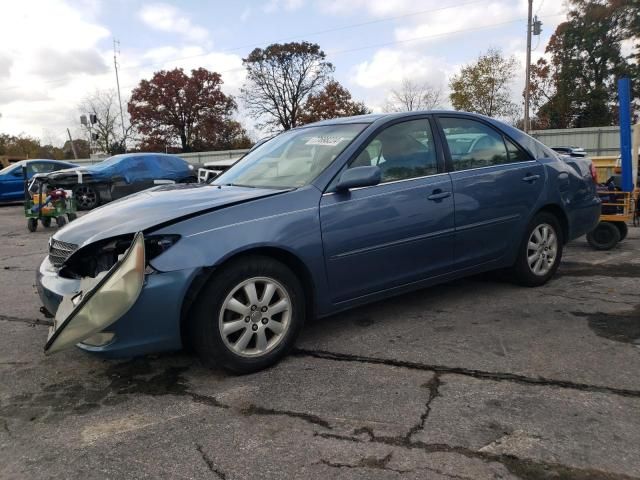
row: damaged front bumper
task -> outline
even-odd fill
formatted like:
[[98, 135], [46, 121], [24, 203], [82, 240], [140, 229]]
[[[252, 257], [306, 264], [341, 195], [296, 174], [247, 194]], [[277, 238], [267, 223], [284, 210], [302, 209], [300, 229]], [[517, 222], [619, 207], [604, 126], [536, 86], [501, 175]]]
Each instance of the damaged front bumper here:
[[40, 297], [46, 309], [55, 314], [55, 320], [45, 347], [45, 353], [52, 353], [75, 344], [85, 350], [111, 357], [133, 356], [181, 348], [180, 322], [182, 302], [188, 288], [199, 269], [182, 270], [145, 274], [144, 240], [139, 233], [131, 246], [119, 261], [107, 272], [95, 278], [69, 279], [60, 276], [47, 257], [43, 262], [37, 274], [37, 286]]

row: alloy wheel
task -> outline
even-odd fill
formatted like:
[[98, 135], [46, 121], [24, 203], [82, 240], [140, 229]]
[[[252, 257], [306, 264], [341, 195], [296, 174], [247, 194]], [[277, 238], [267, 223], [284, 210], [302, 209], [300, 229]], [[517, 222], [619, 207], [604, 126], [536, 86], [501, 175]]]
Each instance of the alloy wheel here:
[[527, 248], [527, 262], [531, 271], [536, 275], [543, 276], [547, 274], [553, 267], [557, 256], [558, 246], [558, 238], [553, 227], [545, 222], [536, 226], [529, 237]]
[[289, 328], [292, 311], [292, 302], [289, 294], [280, 283], [270, 277], [254, 277], [242, 282], [232, 289], [224, 301], [220, 312], [218, 321], [221, 337], [224, 343], [231, 351], [240, 356], [247, 357], [257, 357], [272, 351], [284, 338]]
[[79, 208], [86, 210], [90, 209], [96, 206], [97, 202], [97, 195], [96, 191], [92, 188], [87, 186], [81, 186], [76, 188], [74, 194], [76, 198], [76, 202]]

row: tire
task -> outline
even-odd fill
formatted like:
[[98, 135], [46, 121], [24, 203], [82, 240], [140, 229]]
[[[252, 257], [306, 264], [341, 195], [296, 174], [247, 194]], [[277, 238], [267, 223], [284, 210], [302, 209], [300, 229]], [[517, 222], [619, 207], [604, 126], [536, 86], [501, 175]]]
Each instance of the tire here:
[[[287, 266], [271, 258], [262, 256], [250, 256], [233, 261], [221, 269], [203, 287], [192, 308], [187, 329], [192, 346], [205, 364], [213, 363], [233, 373], [244, 374], [259, 371], [274, 364], [290, 351], [304, 324], [306, 311], [304, 293], [298, 278]], [[270, 301], [261, 304], [267, 289], [272, 292]], [[253, 282], [256, 294], [253, 303], [246, 292], [252, 290]], [[262, 338], [264, 352], [260, 352], [259, 342]], [[223, 324], [230, 329], [223, 335]], [[288, 309], [280, 309], [288, 304]]]
[[77, 214], [75, 213], [68, 213], [67, 216], [68, 221], [71, 222], [77, 219]]
[[38, 224], [37, 219], [35, 218], [29, 218], [27, 222], [27, 227], [30, 232], [34, 232], [37, 230]]
[[51, 226], [51, 218], [49, 217], [42, 217], [40, 220], [41, 223], [43, 227], [48, 228]]
[[620, 229], [612, 222], [603, 221], [598, 224], [594, 230], [587, 234], [587, 240], [590, 246], [597, 250], [609, 250], [615, 247], [621, 238]]
[[77, 186], [73, 190], [73, 195], [75, 199], [78, 210], [90, 210], [97, 207], [100, 203], [100, 199], [99, 194], [95, 186], [82, 184]]
[[58, 227], [63, 227], [67, 222], [65, 217], [63, 216], [60, 216], [56, 217], [56, 223]]
[[622, 241], [627, 237], [628, 233], [628, 227], [626, 223], [624, 222], [615, 222], [615, 225], [618, 229], [620, 233], [620, 240], [618, 241]]
[[[517, 258], [512, 270], [512, 277], [519, 285], [534, 287], [543, 285], [551, 279], [557, 270], [562, 257], [564, 240], [560, 224], [555, 215], [547, 212], [538, 212], [528, 226], [520, 245]], [[547, 240], [543, 240], [545, 230], [547, 234]]]

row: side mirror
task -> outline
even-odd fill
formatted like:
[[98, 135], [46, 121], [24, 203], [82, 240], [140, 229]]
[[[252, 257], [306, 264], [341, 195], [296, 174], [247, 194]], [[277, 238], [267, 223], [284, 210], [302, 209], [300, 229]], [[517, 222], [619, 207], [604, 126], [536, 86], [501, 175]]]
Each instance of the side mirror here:
[[336, 191], [344, 191], [355, 188], [377, 185], [381, 180], [381, 171], [379, 167], [375, 166], [362, 166], [348, 169], [343, 172], [337, 185], [336, 186]]

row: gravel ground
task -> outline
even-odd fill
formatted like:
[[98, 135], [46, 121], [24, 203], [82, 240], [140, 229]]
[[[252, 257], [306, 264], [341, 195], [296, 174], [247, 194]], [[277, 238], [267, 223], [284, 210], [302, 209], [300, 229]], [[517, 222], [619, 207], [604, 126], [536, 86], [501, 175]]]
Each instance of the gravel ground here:
[[20, 206], [0, 206], [0, 284], [3, 290], [0, 311], [0, 478], [161, 478], [246, 479], [260, 478], [463, 479], [624, 479], [640, 477], [640, 231], [631, 227], [629, 238], [611, 252], [595, 252], [581, 238], [568, 246], [557, 278], [544, 287], [530, 290], [487, 276], [452, 282], [307, 324], [295, 353], [268, 371], [240, 377], [205, 368], [191, 354], [175, 353], [122, 361], [103, 361], [75, 349], [45, 358], [42, 352], [48, 321], [42, 317], [34, 287], [34, 271], [45, 254], [50, 230], [28, 233]]

